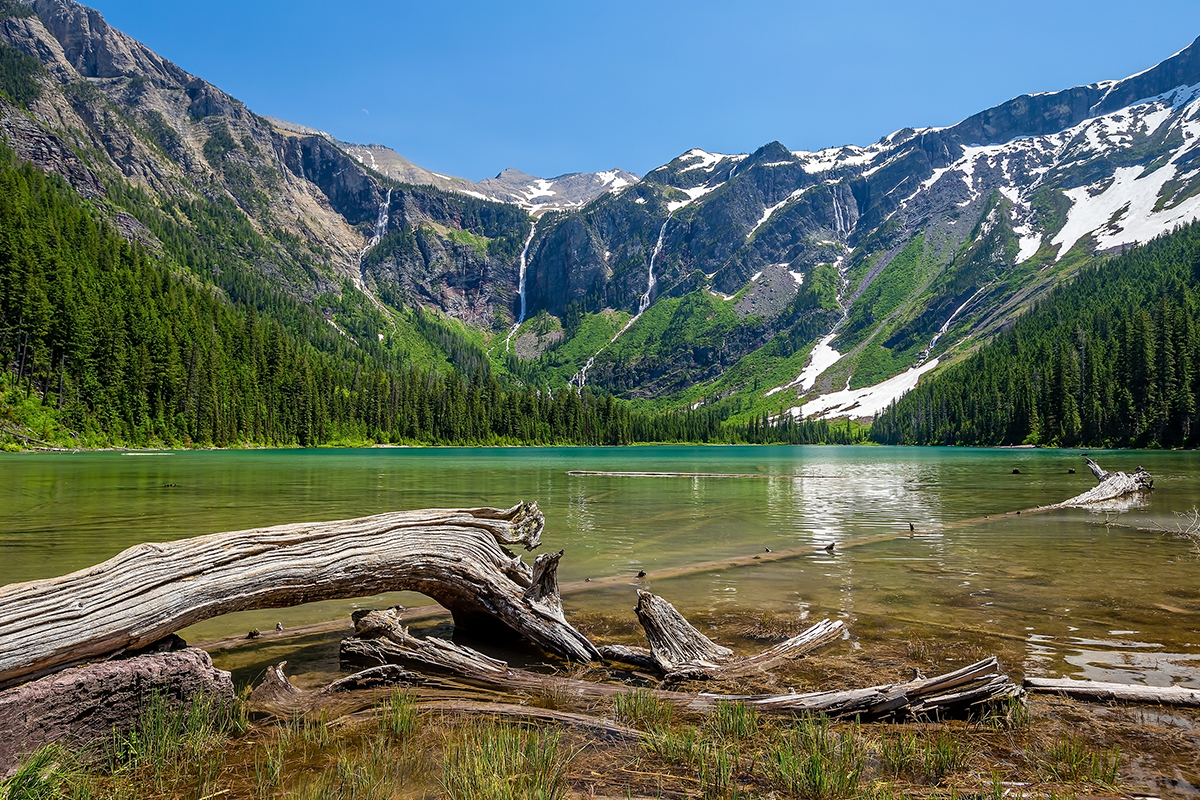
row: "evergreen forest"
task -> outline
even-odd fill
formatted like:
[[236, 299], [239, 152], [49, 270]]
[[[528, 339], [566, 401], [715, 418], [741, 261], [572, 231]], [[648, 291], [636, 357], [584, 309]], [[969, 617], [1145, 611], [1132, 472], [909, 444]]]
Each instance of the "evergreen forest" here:
[[1084, 267], [1074, 282], [1061, 286], [1010, 328], [970, 357], [922, 383], [873, 421], [871, 439], [888, 444], [969, 445], [1031, 444], [1070, 447], [1194, 447], [1200, 444], [1200, 428], [1197, 424], [1197, 397], [1200, 387], [1200, 223], [1194, 223], [1116, 258], [1098, 260]]
[[[111, 186], [109, 201], [86, 202], [62, 181], [4, 151], [0, 151], [0, 360], [8, 366], [0, 375], [0, 442], [8, 446], [306, 446], [365, 443], [618, 445], [639, 442], [741, 442], [846, 443], [860, 439], [858, 429], [824, 422], [758, 419], [735, 424], [721, 411], [639, 412], [612, 396], [502, 382], [483, 359], [462, 357], [462, 345], [431, 317], [420, 316], [416, 328], [456, 366], [436, 368], [357, 341], [327, 325], [319, 308], [273, 291], [267, 279], [221, 254], [260, 247], [262, 242], [230, 203], [190, 203], [169, 215], [148, 213], [145, 197], [127, 186]], [[138, 212], [164, 247], [154, 253], [121, 237], [110, 223], [113, 199]]]

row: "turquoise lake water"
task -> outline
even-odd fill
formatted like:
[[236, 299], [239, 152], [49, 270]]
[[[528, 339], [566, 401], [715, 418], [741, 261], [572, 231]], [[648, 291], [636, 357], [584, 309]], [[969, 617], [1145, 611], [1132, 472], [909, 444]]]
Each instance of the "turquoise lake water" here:
[[[629, 580], [566, 597], [568, 613], [630, 615], [640, 585], [669, 598], [683, 613], [711, 617], [764, 611], [801, 618], [840, 617], [867, 638], [934, 632], [953, 641], [962, 629], [991, 635], [1010, 668], [1025, 673], [1200, 687], [1200, 563], [1190, 542], [1147, 527], [1175, 528], [1200, 499], [1200, 456], [1193, 452], [1108, 452], [1095, 455], [1110, 471], [1143, 465], [1155, 475], [1156, 489], [1141, 507], [1107, 515], [1077, 509], [995, 519], [1006, 512], [1063, 501], [1095, 484], [1077, 451], [867, 447], [684, 447], [299, 450], [142, 453], [21, 454], [0, 456], [0, 584], [53, 576], [94, 564], [136, 543], [293, 522], [340, 519], [402, 509], [490, 505], [504, 507], [535, 499], [547, 517], [542, 547], [567, 550], [559, 572], [564, 583], [617, 575]], [[410, 595], [391, 595], [232, 615], [202, 623], [184, 634], [194, 640], [342, 617], [355, 607], [427, 602]], [[833, 542], [842, 547], [776, 562], [655, 581], [656, 569]], [[569, 475], [568, 471], [728, 473], [761, 477], [648, 477]]]

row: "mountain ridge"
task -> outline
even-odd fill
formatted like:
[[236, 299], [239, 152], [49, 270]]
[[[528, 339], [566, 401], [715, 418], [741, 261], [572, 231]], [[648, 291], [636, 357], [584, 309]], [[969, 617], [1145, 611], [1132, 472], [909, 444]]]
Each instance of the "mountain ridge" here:
[[[17, 154], [61, 175], [101, 206], [124, 234], [154, 252], [164, 213], [192, 231], [202, 230], [197, 210], [229, 205], [246, 218], [258, 238], [254, 249], [230, 255], [242, 270], [267, 276], [282, 293], [323, 308], [328, 322], [356, 340], [406, 348], [402, 319], [409, 310], [432, 312], [452, 324], [505, 380], [553, 388], [587, 385], [658, 408], [713, 406], [735, 416], [867, 416], [886, 396], [976, 347], [1083, 265], [1200, 217], [1200, 40], [1138, 75], [1009, 100], [945, 128], [902, 128], [869, 145], [796, 152], [775, 141], [744, 155], [689, 150], [640, 178], [615, 170], [542, 179], [512, 170], [473, 184], [417, 167], [387, 147], [346, 143], [315, 129], [257, 116], [240, 102], [107, 25], [99, 14], [70, 0], [22, 0], [25, 13], [0, 18], [0, 41], [41, 63], [41, 95], [25, 103], [0, 100], [0, 127]], [[213, 264], [201, 277], [226, 286], [228, 265]]]

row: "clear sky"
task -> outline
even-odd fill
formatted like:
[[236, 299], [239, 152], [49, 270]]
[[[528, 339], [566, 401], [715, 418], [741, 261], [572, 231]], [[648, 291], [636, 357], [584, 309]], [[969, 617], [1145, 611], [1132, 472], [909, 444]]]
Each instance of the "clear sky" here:
[[985, 3], [956, 0], [864, 0], [854, 1], [572, 0], [505, 2], [482, 0], [202, 0], [89, 0], [113, 25], [243, 101], [255, 112], [321, 128], [346, 141], [384, 143], [425, 168], [478, 180], [510, 166], [542, 177], [620, 167], [642, 174], [695, 146], [717, 152], [747, 152], [775, 139], [794, 150], [869, 143], [899, 128], [950, 124], [1014, 96], [1127, 76], [1152, 66], [1200, 37], [1200, 4], [1194, 0], [1013, 0]]

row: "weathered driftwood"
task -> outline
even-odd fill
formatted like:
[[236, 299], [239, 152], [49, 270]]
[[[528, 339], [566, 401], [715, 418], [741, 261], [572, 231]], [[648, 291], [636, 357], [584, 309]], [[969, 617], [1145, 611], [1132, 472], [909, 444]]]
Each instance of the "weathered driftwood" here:
[[1084, 700], [1104, 702], [1117, 701], [1162, 705], [1193, 707], [1200, 707], [1200, 689], [1185, 687], [1153, 687], [1069, 679], [1025, 678], [1024, 685], [1027, 690], [1035, 693], [1058, 694]]
[[1054, 506], [1051, 508], [1076, 507], [1092, 507], [1105, 502], [1128, 496], [1147, 492], [1153, 490], [1153, 480], [1151, 475], [1140, 467], [1132, 475], [1121, 471], [1108, 472], [1086, 455], [1082, 456], [1098, 481], [1098, 485], [1092, 489]]
[[[724, 700], [745, 700], [767, 713], [825, 713], [834, 717], [855, 717], [874, 719], [960, 714], [982, 705], [1022, 694], [1020, 688], [1001, 672], [994, 657], [942, 676], [861, 689], [784, 695], [745, 695], [695, 694], [658, 689], [650, 690], [656, 697], [693, 710], [709, 709]], [[522, 670], [468, 648], [435, 638], [419, 639], [411, 635], [395, 616], [388, 612], [372, 612], [359, 620], [357, 635], [342, 641], [341, 655], [344, 662], [369, 666], [396, 664], [455, 675], [466, 684], [533, 694], [546, 694], [585, 701], [608, 698], [631, 690], [628, 686], [580, 680]]]
[[654, 657], [663, 673], [669, 673], [688, 666], [700, 668], [713, 667], [732, 659], [733, 651], [712, 641], [693, 626], [666, 600], [643, 590], [639, 590], [635, 612], [646, 633]]
[[820, 713], [836, 718], [859, 717], [870, 719], [959, 715], [998, 701], [1021, 696], [1022, 690], [1006, 675], [1001, 672], [996, 657], [991, 657], [950, 673], [930, 678], [854, 690], [782, 695], [771, 697], [740, 697], [765, 712]]
[[727, 679], [763, 671], [784, 661], [799, 657], [821, 645], [842, 635], [845, 626], [839, 621], [823, 620], [800, 634], [750, 657], [736, 659], [731, 650], [712, 641], [688, 622], [669, 602], [649, 592], [638, 590], [639, 599], [635, 612], [646, 633], [651, 648], [611, 647], [601, 649], [601, 655], [613, 660], [631, 664], [641, 669], [654, 668], [670, 682], [688, 679], [718, 678]]
[[109, 736], [114, 729], [123, 730], [135, 721], [148, 699], [157, 693], [165, 702], [180, 705], [190, 702], [197, 694], [211, 695], [221, 702], [232, 702], [234, 694], [230, 673], [214, 667], [208, 654], [198, 648], [186, 648], [146, 653], [65, 670], [0, 692], [0, 778], [9, 775], [16, 769], [22, 756], [52, 742], [64, 740], [73, 744], [81, 744]]
[[598, 658], [596, 648], [564, 619], [557, 593], [556, 556], [541, 556], [532, 568], [504, 547], [520, 544], [530, 551], [538, 546], [544, 520], [536, 505], [523, 503], [506, 510], [490, 508], [408, 511], [333, 522], [306, 523], [202, 536], [169, 543], [136, 545], [99, 565], [61, 577], [0, 587], [0, 687], [73, 663], [145, 646], [191, 624], [232, 611], [290, 606], [312, 601], [363, 596], [387, 591], [410, 590], [423, 593], [450, 610], [460, 628], [511, 629], [550, 652], [575, 661]]

